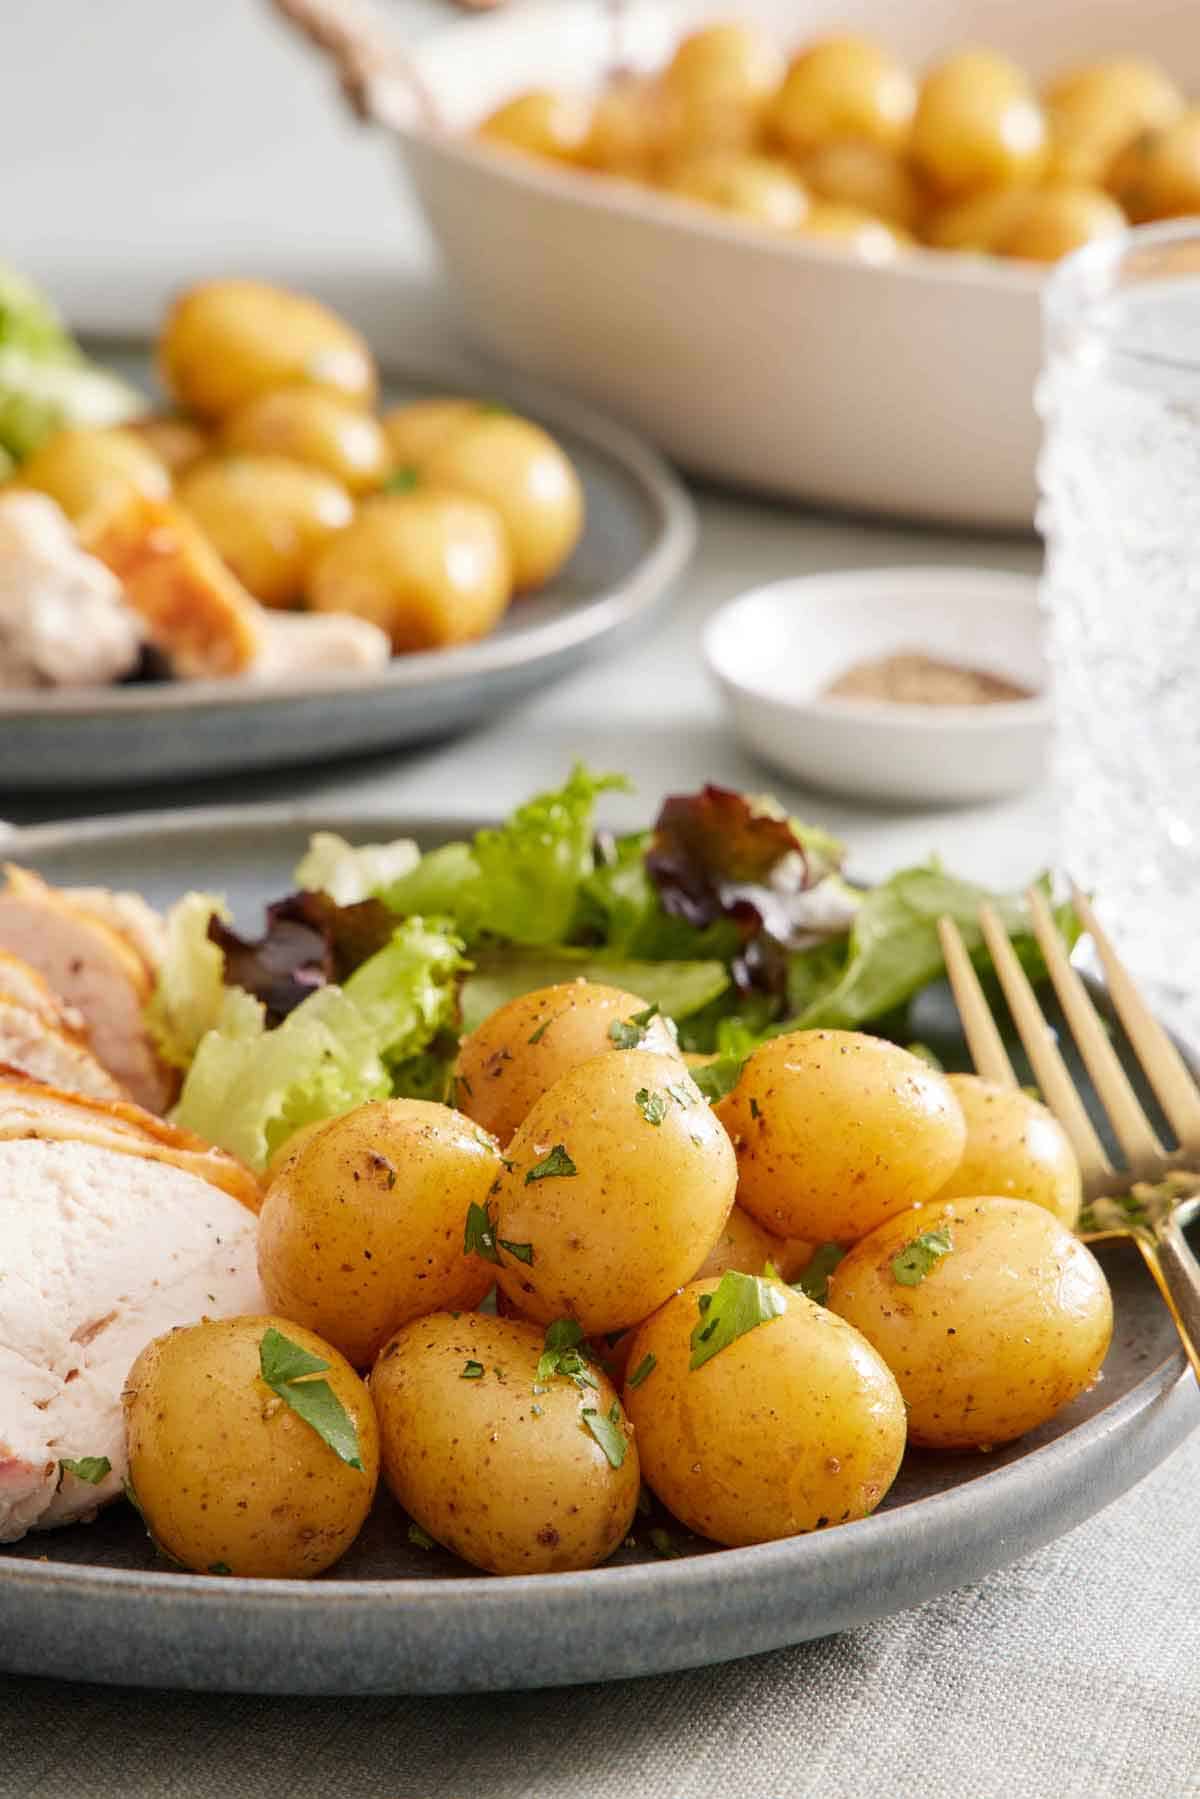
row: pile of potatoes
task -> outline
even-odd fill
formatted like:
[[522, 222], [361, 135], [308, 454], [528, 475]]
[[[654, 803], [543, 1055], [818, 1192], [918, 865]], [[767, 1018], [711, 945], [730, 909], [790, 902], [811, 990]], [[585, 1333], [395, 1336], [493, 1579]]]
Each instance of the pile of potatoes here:
[[975, 47], [949, 54], [919, 78], [881, 43], [859, 34], [832, 35], [805, 46], [791, 60], [753, 24], [733, 22], [703, 27], [682, 40], [666, 68], [652, 78], [621, 77], [593, 98], [535, 89], [510, 99], [477, 127], [478, 139], [584, 170], [639, 182], [770, 230], [817, 239], [880, 262], [917, 243], [945, 249], [1049, 263], [1090, 241], [1138, 223], [1200, 212], [1200, 107], [1189, 107], [1177, 83], [1152, 61], [1133, 55], [1098, 60], [1055, 77], [1040, 91], [1022, 68], [997, 51]]
[[[330, 1565], [349, 1545], [370, 1508], [379, 1472], [411, 1520], [409, 1531], [499, 1575], [590, 1568], [608, 1558], [631, 1532], [641, 1483], [687, 1528], [726, 1546], [763, 1542], [866, 1517], [889, 1491], [907, 1445], [982, 1450], [1035, 1428], [1096, 1380], [1112, 1333], [1111, 1297], [1098, 1263], [1072, 1232], [1080, 1200], [1080, 1171], [1060, 1126], [1027, 1094], [941, 1071], [885, 1040], [835, 1030], [784, 1034], [753, 1053], [730, 1094], [710, 1107], [668, 1023], [634, 994], [580, 980], [513, 999], [460, 1043], [449, 1104], [391, 1099], [303, 1129], [279, 1150], [259, 1215], [259, 1269], [273, 1316], [201, 1323], [158, 1340], [135, 1363], [125, 1392], [132, 1483], [155, 1539], [188, 1568], [246, 1575], [308, 1575]], [[323, 1374], [355, 1432], [352, 1458], [281, 1400], [261, 1355], [270, 1331]]]
[[158, 345], [158, 372], [178, 412], [111, 429], [72, 428], [56, 432], [16, 473], [18, 484], [47, 492], [80, 527], [132, 490], [153, 501], [173, 499], [194, 519], [248, 593], [266, 607], [355, 614], [384, 629], [395, 653], [437, 649], [481, 638], [496, 628], [513, 599], [550, 581], [571, 554], [584, 526], [584, 495], [577, 472], [559, 444], [538, 425], [485, 400], [451, 397], [422, 400], [377, 413], [379, 377], [368, 345], [347, 323], [309, 297], [252, 280], [205, 281], [182, 294], [167, 314]]

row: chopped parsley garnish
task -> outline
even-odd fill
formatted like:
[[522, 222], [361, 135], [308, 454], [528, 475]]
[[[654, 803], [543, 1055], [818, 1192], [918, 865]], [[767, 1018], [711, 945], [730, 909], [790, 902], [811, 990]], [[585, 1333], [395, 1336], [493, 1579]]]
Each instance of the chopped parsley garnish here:
[[698, 1102], [700, 1095], [695, 1088], [684, 1083], [675, 1083], [667, 1086], [665, 1090], [667, 1094], [679, 1106], [684, 1109]]
[[846, 1254], [845, 1248], [838, 1243], [827, 1242], [816, 1249], [807, 1265], [793, 1285], [796, 1291], [815, 1302], [822, 1304], [826, 1303], [829, 1277]]
[[485, 1371], [483, 1363], [473, 1360], [467, 1360], [459, 1378], [466, 1380], [477, 1380], [482, 1379]]
[[628, 1448], [627, 1440], [622, 1426], [620, 1408], [615, 1400], [607, 1415], [601, 1415], [596, 1408], [584, 1407], [581, 1415], [587, 1427], [604, 1452], [613, 1469], [619, 1469], [623, 1464]]
[[645, 1121], [654, 1126], [660, 1126], [668, 1112], [668, 1100], [666, 1094], [641, 1087], [635, 1095], [635, 1102]]
[[542, 1160], [527, 1170], [524, 1179], [526, 1185], [545, 1178], [572, 1177], [577, 1174], [577, 1168], [563, 1144], [556, 1144]]
[[493, 1227], [486, 1207], [473, 1202], [468, 1209], [466, 1220], [464, 1242], [464, 1255], [476, 1254], [483, 1259], [499, 1264], [500, 1259], [496, 1244]]
[[517, 1243], [506, 1240], [499, 1240], [499, 1247], [521, 1262], [527, 1265], [532, 1265], [534, 1257], [532, 1243]]
[[638, 1388], [653, 1371], [656, 1365], [656, 1358], [652, 1353], [648, 1353], [639, 1364], [637, 1368], [628, 1378], [628, 1385], [634, 1389]]
[[419, 483], [419, 474], [416, 468], [410, 466], [399, 468], [387, 477], [383, 484], [383, 492], [391, 494], [402, 494], [412, 491]]
[[787, 1308], [786, 1298], [775, 1283], [757, 1276], [746, 1275], [732, 1270], [723, 1275], [719, 1285], [711, 1294], [702, 1295], [699, 1300], [700, 1318], [691, 1335], [691, 1353], [688, 1370], [694, 1371], [750, 1330], [783, 1315]]
[[554, 1013], [546, 1017], [538, 1026], [527, 1040], [529, 1045], [536, 1045], [541, 1041], [549, 1026], [562, 1014]]
[[684, 1552], [675, 1542], [668, 1531], [660, 1527], [655, 1527], [648, 1532], [648, 1539], [656, 1554], [665, 1559], [673, 1559], [680, 1558]]
[[69, 1473], [86, 1484], [97, 1485], [111, 1472], [111, 1462], [105, 1455], [76, 1459], [63, 1458], [60, 1462], [60, 1485], [62, 1473]]
[[660, 1014], [660, 1008], [656, 1003], [633, 1015], [627, 1020], [614, 1020], [609, 1029], [609, 1037], [616, 1048], [625, 1050], [636, 1049], [643, 1039], [653, 1019]]
[[737, 1083], [745, 1060], [744, 1056], [722, 1055], [707, 1064], [696, 1067], [691, 1070], [692, 1077], [703, 1098], [712, 1105], [727, 1095]]
[[751, 1096], [749, 1104], [750, 1115], [752, 1119], [757, 1120], [761, 1118], [762, 1114], [755, 1098]]
[[[552, 1322], [546, 1332], [544, 1348], [537, 1367], [537, 1380], [541, 1382], [558, 1375], [568, 1378], [581, 1388], [596, 1388], [598, 1384], [590, 1371], [586, 1353], [580, 1348], [583, 1338], [582, 1327], [574, 1319], [564, 1318]], [[534, 1391], [544, 1390], [535, 1386]]]
[[433, 1539], [414, 1521], [409, 1522], [407, 1534], [409, 1542], [418, 1548], [427, 1551], [434, 1549], [436, 1545]]
[[361, 1452], [355, 1425], [342, 1403], [325, 1380], [312, 1378], [329, 1370], [329, 1365], [270, 1326], [260, 1342], [260, 1371], [262, 1379], [302, 1420], [311, 1427], [340, 1459], [352, 1468], [363, 1471]]
[[230, 1566], [221, 1560], [208, 1565], [208, 1572], [213, 1575], [224, 1576], [230, 1575], [232, 1571]]
[[941, 1258], [950, 1253], [953, 1247], [949, 1227], [922, 1233], [912, 1240], [893, 1260], [891, 1265], [894, 1278], [901, 1285], [914, 1286], [920, 1283], [932, 1270]]

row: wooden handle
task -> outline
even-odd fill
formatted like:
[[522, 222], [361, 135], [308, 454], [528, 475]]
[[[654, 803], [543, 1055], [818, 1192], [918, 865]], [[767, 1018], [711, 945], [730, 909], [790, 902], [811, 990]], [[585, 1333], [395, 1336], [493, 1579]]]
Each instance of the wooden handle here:
[[[371, 0], [271, 0], [279, 14], [332, 60], [343, 92], [357, 117], [393, 127], [409, 126], [416, 121], [434, 127], [439, 121], [435, 100], [415, 68], [412, 59], [393, 34], [391, 26]], [[503, 0], [452, 0], [461, 9], [473, 11], [491, 10]]]

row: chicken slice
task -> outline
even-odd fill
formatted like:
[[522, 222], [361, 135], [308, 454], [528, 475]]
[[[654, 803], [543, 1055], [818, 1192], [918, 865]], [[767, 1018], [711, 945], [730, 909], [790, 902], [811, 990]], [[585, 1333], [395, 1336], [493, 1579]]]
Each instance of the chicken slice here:
[[72, 1039], [37, 1013], [18, 1003], [0, 989], [0, 1061], [39, 1081], [61, 1089], [106, 1101], [127, 1099], [125, 1092], [84, 1045]]
[[156, 979], [166, 952], [166, 932], [163, 917], [138, 893], [95, 887], [69, 887], [60, 890], [69, 903], [96, 919], [122, 938], [141, 960], [152, 979]]
[[[16, 1540], [28, 1530], [84, 1519], [121, 1490], [127, 1467], [120, 1394], [132, 1360], [150, 1340], [175, 1326], [210, 1317], [263, 1313], [267, 1308], [256, 1271], [254, 1217], [234, 1199], [195, 1173], [151, 1158], [76, 1140], [0, 1140], [0, 1239], [5, 1249], [0, 1289], [0, 1542]], [[112, 1467], [96, 1485], [82, 1480], [62, 1467], [62, 1463], [104, 1456]]]
[[160, 1113], [174, 1097], [178, 1077], [159, 1058], [144, 1021], [144, 1007], [152, 992], [153, 981], [143, 962], [122, 935], [26, 869], [8, 865], [6, 886], [0, 892], [0, 948], [27, 961], [66, 1005], [82, 1014], [93, 1055], [138, 1103]]
[[120, 579], [128, 604], [139, 614], [148, 638], [167, 656], [175, 673], [183, 679], [228, 676], [245, 672], [261, 653], [263, 610], [229, 570], [194, 521], [175, 504], [132, 493], [81, 531], [84, 546]]
[[28, 689], [106, 685], [131, 671], [139, 661], [143, 635], [139, 617], [127, 604], [120, 582], [102, 561], [81, 551], [70, 523], [54, 500], [40, 493], [15, 490], [0, 493], [0, 688]]
[[83, 1017], [77, 1010], [64, 1006], [35, 968], [19, 957], [0, 949], [0, 994], [31, 1011], [52, 1027], [80, 1042], [87, 1040]]
[[282, 611], [263, 614], [264, 639], [260, 655], [248, 672], [254, 680], [276, 682], [308, 676], [368, 671], [381, 668], [391, 660], [391, 642], [385, 633], [371, 621], [346, 613], [292, 613]]
[[232, 1155], [130, 1103], [95, 1100], [30, 1079], [15, 1069], [0, 1067], [0, 1141], [29, 1139], [75, 1141], [163, 1163], [194, 1175], [223, 1191], [250, 1212], [257, 1213], [262, 1203], [262, 1188], [256, 1175]]

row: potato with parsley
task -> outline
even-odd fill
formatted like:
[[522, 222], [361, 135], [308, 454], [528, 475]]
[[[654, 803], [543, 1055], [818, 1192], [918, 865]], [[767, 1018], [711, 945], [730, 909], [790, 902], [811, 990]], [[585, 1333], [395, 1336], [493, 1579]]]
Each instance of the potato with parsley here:
[[609, 1049], [635, 1047], [678, 1059], [676, 1040], [664, 1017], [637, 996], [602, 983], [581, 980], [538, 989], [505, 1003], [460, 1042], [452, 1079], [455, 1104], [505, 1145], [537, 1101], [568, 1070]]
[[379, 1476], [379, 1437], [374, 1408], [366, 1387], [339, 1352], [312, 1332], [282, 1317], [243, 1316], [178, 1328], [151, 1342], [136, 1359], [126, 1380], [123, 1396], [131, 1489], [152, 1536], [165, 1552], [192, 1571], [265, 1578], [305, 1578], [324, 1572], [351, 1546], [370, 1510]]
[[488, 1204], [500, 1286], [522, 1313], [546, 1323], [568, 1315], [589, 1334], [613, 1331], [644, 1319], [700, 1267], [725, 1225], [734, 1197], [737, 1165], [727, 1136], [683, 1065], [643, 1048], [599, 1055], [569, 1070], [536, 1102], [506, 1148], [506, 1162]]
[[784, 1279], [792, 1278], [780, 1265], [782, 1260], [792, 1264], [785, 1241], [771, 1236], [739, 1205], [735, 1204], [731, 1210], [720, 1235], [696, 1275], [696, 1279], [718, 1278], [730, 1270], [753, 1275], [761, 1274], [770, 1266]]
[[323, 471], [354, 495], [379, 487], [389, 469], [390, 455], [381, 422], [353, 402], [318, 388], [298, 386], [275, 389], [255, 396], [236, 410], [224, 423], [222, 438], [224, 449], [252, 456], [282, 457]]
[[411, 1098], [370, 1102], [320, 1127], [282, 1161], [268, 1188], [259, 1220], [258, 1259], [260, 1276], [273, 1307], [326, 1336], [355, 1366], [368, 1367], [389, 1335], [411, 1319], [439, 1309], [467, 1308], [478, 1304], [493, 1283], [492, 1265], [464, 1248], [468, 1214], [483, 1203], [502, 1165], [498, 1145], [477, 1126], [446, 1106]]
[[198, 283], [181, 294], [168, 311], [158, 343], [158, 367], [164, 385], [183, 411], [205, 419], [222, 419], [258, 394], [297, 383], [336, 394], [366, 408], [374, 402], [378, 383], [373, 357], [363, 338], [333, 312], [311, 297], [252, 279], [221, 279]]
[[782, 1538], [867, 1516], [882, 1501], [898, 1472], [905, 1445], [905, 1412], [898, 1385], [879, 1354], [841, 1319], [774, 1280], [730, 1273], [686, 1285], [638, 1330], [630, 1348], [623, 1400], [635, 1428], [644, 1479], [661, 1501], [691, 1530], [729, 1547]]
[[1069, 1229], [1075, 1226], [1082, 1201], [1082, 1179], [1077, 1157], [1062, 1126], [1046, 1107], [1023, 1091], [964, 1074], [951, 1074], [947, 1078], [964, 1115], [967, 1135], [962, 1160], [936, 1197], [940, 1200], [985, 1196], [1005, 1196], [1027, 1200], [1043, 1207]]
[[1008, 1442], [1043, 1423], [1096, 1382], [1112, 1335], [1112, 1300], [1103, 1272], [1090, 1251], [1045, 1208], [1020, 1199], [990, 1198], [931, 1202], [885, 1222], [850, 1251], [829, 1276], [828, 1306], [869, 1340], [894, 1373], [907, 1406], [912, 1443], [942, 1449], [988, 1448]]
[[811, 1030], [780, 1035], [760, 1047], [749, 1057], [736, 1084], [716, 1109], [734, 1144], [738, 1165], [738, 1203], [770, 1232], [817, 1242], [853, 1242], [894, 1214], [935, 1195], [961, 1160], [967, 1136], [962, 1110], [946, 1077], [917, 1056], [885, 1040], [850, 1031]]
[[497, 1574], [529, 1574], [591, 1568], [605, 1560], [622, 1542], [632, 1523], [639, 1492], [639, 1461], [633, 1435], [613, 1386], [581, 1353], [579, 1327], [564, 1319], [547, 1331], [528, 1323], [464, 1311], [456, 1317], [443, 1312], [410, 1323], [386, 1344], [370, 1377], [370, 1391], [378, 1411], [385, 1481], [397, 1500], [428, 1535], [473, 1565]]
[[90, 515], [101, 515], [128, 496], [138, 495], [155, 502], [168, 499], [172, 484], [168, 469], [154, 449], [129, 427], [100, 428], [79, 426], [62, 428], [52, 434], [20, 467], [20, 484], [51, 496], [72, 522], [78, 524]]
[[562, 569], [582, 534], [585, 511], [584, 488], [570, 459], [552, 436], [535, 423], [504, 410], [480, 408], [464, 426], [445, 436], [419, 465], [420, 480], [431, 488], [469, 497], [495, 510], [503, 523], [511, 559], [513, 587], [519, 593], [543, 585]]
[[354, 520], [354, 506], [348, 491], [327, 472], [280, 455], [233, 455], [204, 459], [182, 474], [177, 489], [178, 499], [243, 586], [267, 607], [292, 607], [300, 599], [308, 572], [322, 550]]

